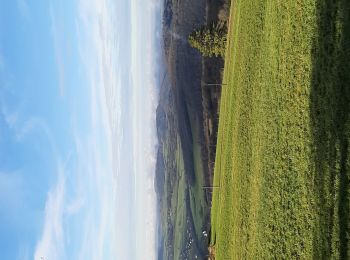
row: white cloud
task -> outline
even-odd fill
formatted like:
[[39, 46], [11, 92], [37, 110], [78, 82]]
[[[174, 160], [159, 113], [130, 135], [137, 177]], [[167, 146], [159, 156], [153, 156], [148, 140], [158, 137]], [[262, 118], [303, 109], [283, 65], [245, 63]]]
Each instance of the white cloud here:
[[57, 172], [58, 170], [58, 181], [54, 189], [49, 192], [47, 198], [45, 209], [45, 216], [42, 235], [41, 238], [36, 246], [34, 257], [35, 260], [49, 259], [52, 260], [59, 260], [64, 259], [64, 243], [64, 234], [63, 223], [64, 211], [65, 189], [64, 171], [63, 166], [59, 162]]
[[[33, 117], [27, 120], [22, 123], [18, 122], [18, 118], [18, 114], [13, 114], [16, 115], [14, 118], [16, 120], [8, 120], [9, 126], [15, 130], [15, 133], [17, 141], [21, 141], [30, 133], [37, 129], [41, 128], [49, 137], [50, 141], [54, 139], [53, 138], [50, 131], [48, 130], [48, 126], [41, 119]], [[12, 125], [10, 124], [13, 123]]]
[[66, 214], [71, 215], [78, 213], [82, 208], [85, 204], [84, 198], [80, 197], [78, 197], [74, 199], [67, 205], [66, 212]]
[[[158, 94], [155, 87], [157, 84], [156, 72], [157, 66], [155, 57], [157, 53], [156, 32], [157, 28], [156, 21], [151, 17], [155, 16], [142, 15], [147, 9], [146, 14], [155, 14], [159, 9], [159, 5], [154, 1], [151, 3], [132, 0], [132, 62], [131, 67], [134, 93], [132, 98], [133, 114], [133, 126], [134, 151], [133, 158], [139, 162], [135, 167], [135, 187], [137, 202], [137, 215], [142, 215], [142, 218], [137, 219], [137, 244], [143, 244], [143, 246], [137, 253], [136, 258], [141, 259], [145, 254], [150, 259], [156, 259], [156, 250], [157, 246], [156, 241], [156, 202], [154, 187], [146, 184], [151, 183], [149, 177], [153, 178], [155, 170], [156, 160], [156, 147], [157, 143], [156, 130], [156, 109], [158, 102], [157, 98]], [[148, 126], [145, 129], [144, 125]]]
[[81, 225], [79, 233], [79, 244], [80, 246], [78, 254], [75, 258], [84, 260], [91, 259], [111, 259], [111, 255], [116, 255], [117, 251], [114, 246], [111, 252], [106, 252], [107, 245], [115, 245], [116, 237], [115, 229], [116, 221], [115, 199], [114, 180], [111, 161], [105, 158], [104, 153], [104, 147], [99, 145], [99, 135], [97, 134], [84, 136], [76, 134], [75, 138], [77, 158], [77, 166], [74, 183], [83, 186], [83, 190], [78, 186], [79, 196], [68, 206], [67, 211], [69, 213], [78, 209], [85, 211], [79, 217]]
[[42, 135], [40, 136], [45, 136], [50, 145], [52, 149], [52, 151], [56, 156], [58, 153], [57, 148], [54, 136], [50, 128], [47, 124], [42, 118], [33, 116], [28, 118], [23, 118], [23, 113], [21, 113], [23, 109], [23, 105], [21, 105], [16, 109], [8, 109], [7, 105], [2, 102], [0, 114], [2, 115], [3, 119], [7, 125], [7, 127], [13, 131], [14, 136], [18, 142], [22, 142], [28, 135], [37, 131]]
[[[129, 5], [128, 1], [90, 0], [80, 0], [78, 17], [76, 25], [80, 58], [84, 68], [85, 81], [81, 82], [82, 91], [89, 93], [89, 126], [84, 128], [77, 122], [73, 122], [75, 146], [74, 161], [66, 171], [69, 175], [62, 184], [58, 183], [55, 189], [49, 193], [45, 214], [45, 221], [43, 235], [37, 246], [35, 258], [41, 254], [50, 255], [47, 259], [64, 259], [53, 242], [69, 255], [69, 259], [130, 259], [134, 256], [138, 259], [156, 259], [155, 195], [152, 183], [155, 169], [156, 143], [155, 112], [157, 104], [156, 80], [154, 76], [156, 67], [152, 53], [156, 52], [153, 46], [155, 37], [153, 17], [155, 5], [144, 14], [141, 8], [147, 6], [147, 2], [131, 14], [123, 9], [122, 5]], [[136, 51], [131, 52], [131, 47], [124, 43], [130, 35], [124, 35], [120, 32], [123, 28], [128, 34], [132, 23], [130, 16], [138, 17], [138, 21], [132, 25], [145, 32], [142, 36], [132, 39]], [[59, 27], [57, 19], [52, 13], [52, 30], [54, 36]], [[74, 244], [74, 252], [68, 251], [69, 244]], [[66, 61], [57, 59], [58, 66]], [[131, 191], [134, 191], [135, 201], [132, 201]], [[66, 207], [59, 204], [64, 200]], [[124, 140], [124, 133], [130, 139]], [[132, 179], [138, 185], [133, 187]], [[73, 121], [80, 119], [78, 114]], [[64, 93], [64, 85], [60, 93]], [[75, 218], [79, 218], [77, 226]], [[57, 37], [55, 42], [60, 42]], [[137, 54], [141, 56], [131, 56]]]

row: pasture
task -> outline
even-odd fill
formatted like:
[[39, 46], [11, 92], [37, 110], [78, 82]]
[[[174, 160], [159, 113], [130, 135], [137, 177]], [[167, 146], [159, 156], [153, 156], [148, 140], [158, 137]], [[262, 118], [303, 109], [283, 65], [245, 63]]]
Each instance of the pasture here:
[[211, 244], [215, 245], [216, 259], [350, 259], [350, 197], [350, 117], [350, 0], [286, 0], [282, 1], [268, 0], [235, 0], [231, 7], [228, 41], [225, 61], [224, 82], [220, 108], [218, 140], [215, 167], [214, 185], [219, 185], [221, 189], [215, 189], [211, 214], [212, 229]]

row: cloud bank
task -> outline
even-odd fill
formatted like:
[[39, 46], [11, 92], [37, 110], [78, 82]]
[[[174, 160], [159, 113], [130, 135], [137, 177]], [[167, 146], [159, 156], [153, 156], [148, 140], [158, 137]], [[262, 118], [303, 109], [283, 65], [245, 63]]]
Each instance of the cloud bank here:
[[[156, 196], [153, 183], [155, 170], [157, 141], [156, 133], [157, 81], [157, 31], [159, 27], [155, 17], [160, 17], [160, 1], [120, 0], [82, 0], [77, 2], [76, 36], [81, 68], [76, 93], [81, 93], [81, 97], [75, 95], [72, 107], [72, 132], [74, 147], [70, 155], [58, 155], [63, 158], [69, 158], [65, 164], [58, 163], [57, 182], [47, 196], [42, 234], [37, 244], [34, 256], [36, 260], [49, 259], [156, 259], [157, 252], [156, 237]], [[59, 17], [52, 8], [52, 32], [55, 34]], [[64, 86], [60, 82], [62, 98], [69, 99], [67, 77]], [[62, 78], [63, 62], [60, 55], [56, 58], [59, 78]], [[59, 54], [62, 47], [57, 40], [57, 36], [53, 35], [55, 53]], [[77, 104], [86, 97], [86, 104], [82, 113]]]

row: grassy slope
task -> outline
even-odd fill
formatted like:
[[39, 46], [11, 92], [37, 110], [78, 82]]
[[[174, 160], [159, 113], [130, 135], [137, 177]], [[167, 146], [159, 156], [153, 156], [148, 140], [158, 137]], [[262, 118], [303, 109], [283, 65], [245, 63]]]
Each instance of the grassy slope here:
[[[183, 152], [181, 145], [180, 136], [176, 137], [176, 147], [171, 147], [167, 142], [164, 148], [164, 155], [167, 160], [166, 165], [167, 173], [165, 176], [165, 193], [170, 199], [170, 205], [167, 199], [162, 200], [161, 211], [163, 226], [168, 227], [168, 223], [172, 223], [173, 230], [170, 233], [169, 228], [165, 228], [163, 236], [166, 238], [165, 243], [170, 239], [173, 243], [171, 249], [165, 244], [165, 248], [169, 248], [164, 253], [163, 258], [166, 259], [184, 259], [182, 258], [194, 259], [202, 254], [202, 244], [206, 245], [202, 232], [205, 221], [203, 211], [208, 207], [205, 201], [202, 187], [204, 182], [200, 147], [197, 141], [193, 142], [194, 151], [193, 153], [194, 159], [196, 180], [193, 186], [189, 185], [186, 176], [184, 163]], [[198, 140], [198, 130], [195, 122], [191, 122], [193, 127], [194, 140]], [[168, 178], [173, 178], [172, 185], [168, 184]], [[189, 204], [186, 203], [187, 197], [186, 196], [189, 191]], [[170, 171], [170, 167], [176, 170], [174, 172]], [[194, 228], [191, 228], [192, 220], [194, 223]], [[169, 176], [169, 174], [176, 174], [176, 176]], [[167, 138], [169, 141], [171, 138]]]
[[203, 237], [202, 231], [203, 231], [205, 224], [205, 217], [203, 212], [208, 206], [205, 200], [205, 194], [203, 189], [204, 183], [204, 173], [202, 159], [201, 146], [199, 140], [199, 124], [194, 120], [190, 120], [191, 125], [191, 129], [193, 136], [193, 159], [194, 165], [195, 181], [194, 185], [190, 188], [189, 192], [191, 198], [190, 203], [196, 231], [196, 239], [200, 241]]
[[212, 243], [216, 245], [216, 259], [309, 259], [350, 258], [349, 224], [350, 136], [349, 118], [350, 100], [350, 59], [349, 0], [326, 1], [304, 0], [265, 1], [247, 0], [236, 0], [232, 6], [228, 48], [226, 58], [224, 81], [229, 84], [223, 87], [214, 182], [222, 187], [214, 192], [212, 212]]

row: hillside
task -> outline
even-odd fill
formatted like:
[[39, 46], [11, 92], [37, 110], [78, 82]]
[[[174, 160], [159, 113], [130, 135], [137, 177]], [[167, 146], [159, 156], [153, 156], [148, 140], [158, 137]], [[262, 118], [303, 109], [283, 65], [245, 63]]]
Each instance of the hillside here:
[[211, 243], [215, 246], [216, 259], [350, 259], [349, 231], [350, 221], [350, 149], [349, 145], [350, 137], [350, 2], [345, 0], [264, 1], [248, 0], [236, 0], [231, 8], [228, 46], [225, 60], [224, 81], [220, 111], [218, 139], [215, 167], [215, 184], [220, 186], [213, 194]]

